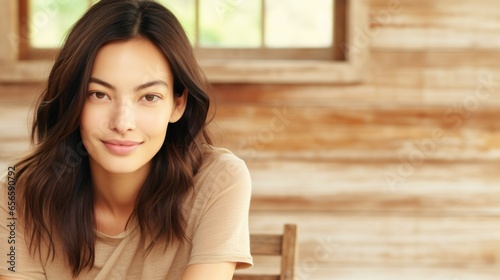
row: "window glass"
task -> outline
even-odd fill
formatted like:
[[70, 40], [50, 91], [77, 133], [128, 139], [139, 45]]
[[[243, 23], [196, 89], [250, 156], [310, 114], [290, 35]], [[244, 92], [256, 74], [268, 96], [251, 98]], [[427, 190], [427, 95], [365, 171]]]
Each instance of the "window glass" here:
[[331, 47], [333, 38], [333, 1], [329, 0], [287, 0], [286, 2], [282, 0], [266, 0], [265, 37], [265, 47], [293, 48], [299, 47], [322, 48]]
[[[157, 0], [175, 14], [185, 29], [192, 44], [200, 48], [331, 48], [333, 43], [333, 0], [187, 0]], [[86, 10], [90, 4], [98, 2], [98, 0], [83, 1], [63, 0], [30, 0], [28, 12], [30, 34], [30, 46], [36, 48], [56, 48], [60, 46], [67, 32]], [[196, 5], [199, 5], [198, 12], [198, 30], [196, 26]]]
[[31, 0], [29, 6], [28, 12], [29, 20], [27, 21], [30, 31], [30, 42], [32, 47], [39, 48], [55, 48], [60, 47], [66, 34], [71, 27], [84, 13], [88, 7], [88, 1], [75, 1], [35, 0]]
[[177, 18], [181, 23], [190, 40], [193, 45], [196, 39], [195, 29], [196, 5], [196, 0], [161, 0], [157, 2], [159, 2], [172, 11]]
[[199, 47], [212, 47], [253, 48], [261, 46], [261, 1], [255, 0], [200, 0], [199, 43]]

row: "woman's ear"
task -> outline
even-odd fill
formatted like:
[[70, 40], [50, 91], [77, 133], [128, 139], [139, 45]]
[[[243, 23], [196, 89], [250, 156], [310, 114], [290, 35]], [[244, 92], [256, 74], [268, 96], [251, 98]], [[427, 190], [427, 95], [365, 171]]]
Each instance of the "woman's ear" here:
[[179, 97], [174, 94], [174, 100], [173, 109], [170, 118], [169, 123], [174, 123], [178, 121], [182, 116], [185, 110], [187, 103], [188, 92], [186, 88]]

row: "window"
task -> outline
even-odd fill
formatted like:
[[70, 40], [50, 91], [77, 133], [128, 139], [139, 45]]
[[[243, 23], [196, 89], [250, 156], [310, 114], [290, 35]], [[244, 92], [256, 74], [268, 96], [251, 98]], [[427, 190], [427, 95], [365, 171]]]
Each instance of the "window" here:
[[[181, 22], [188, 35], [198, 58], [205, 59], [281, 59], [344, 60], [340, 46], [345, 42], [345, 0], [179, 0], [157, 0], [174, 12]], [[37, 59], [50, 57], [60, 45], [68, 29], [96, 0], [75, 1], [61, 0], [24, 0], [20, 8], [21, 30], [22, 43], [20, 55], [22, 59]]]
[[24, 60], [29, 59], [53, 59], [57, 49], [61, 44], [67, 31], [89, 6], [98, 1], [95, 0], [80, 0], [76, 1], [64, 0], [20, 0], [19, 3], [19, 58]]
[[[333, 83], [338, 84], [363, 82], [369, 56], [369, 43], [371, 36], [368, 11], [368, 1], [363, 0], [158, 0], [168, 6], [179, 18], [190, 38], [202, 69], [211, 83]], [[6, 2], [0, 13], [0, 31], [8, 36], [0, 36], [0, 81], [19, 82], [37, 82], [45, 80], [51, 67], [57, 48], [61, 43], [67, 31], [60, 28], [70, 26], [91, 5], [98, 0], [20, 0]]]

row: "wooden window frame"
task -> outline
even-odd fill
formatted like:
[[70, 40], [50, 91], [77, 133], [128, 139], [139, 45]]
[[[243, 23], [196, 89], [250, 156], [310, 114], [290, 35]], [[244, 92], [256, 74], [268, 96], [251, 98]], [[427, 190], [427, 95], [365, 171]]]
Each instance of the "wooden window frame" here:
[[208, 48], [199, 46], [199, 30], [200, 26], [198, 20], [200, 16], [199, 5], [201, 0], [195, 0], [196, 9], [195, 14], [196, 23], [194, 35], [196, 39], [193, 47], [198, 59], [227, 59], [232, 60], [245, 59], [272, 60], [330, 60], [341, 61], [345, 60], [345, 55], [341, 48], [336, 46], [346, 43], [346, 34], [345, 30], [347, 25], [347, 17], [346, 19], [347, 8], [346, 4], [348, 0], [333, 0], [333, 20], [334, 18], [332, 40], [334, 43], [332, 47], [318, 48], [273, 48], [265, 47], [265, 38], [266, 0], [260, 0], [261, 4], [261, 32], [260, 36], [261, 46], [254, 48]]
[[[332, 40], [334, 43], [332, 47], [318, 48], [268, 48], [264, 46], [265, 40], [265, 0], [260, 0], [262, 9], [260, 46], [255, 48], [214, 48], [200, 47], [199, 42], [199, 10], [200, 0], [195, 0], [195, 41], [193, 48], [197, 58], [201, 60], [208, 59], [223, 59], [236, 60], [241, 59], [284, 60], [312, 60], [345, 61], [345, 56], [343, 51], [339, 46], [344, 45], [346, 41], [346, 30], [347, 20], [346, 16], [347, 11], [346, 0], [333, 0], [333, 20], [334, 18]], [[22, 60], [33, 60], [54, 59], [58, 49], [50, 48], [33, 48], [30, 44], [29, 40], [21, 40], [19, 46], [19, 58]], [[19, 5], [19, 15], [20, 37], [27, 38], [30, 33], [29, 16], [29, 0], [20, 0]], [[92, 5], [92, 0], [87, 0], [88, 5]]]
[[[235, 57], [248, 50], [235, 49], [231, 50], [223, 49], [225, 54], [224, 59], [208, 59], [209, 53], [203, 53], [209, 49], [195, 49], [199, 64], [210, 82], [215, 83], [310, 83], [349, 84], [363, 82], [365, 75], [365, 71], [369, 53], [366, 33], [368, 29], [368, 6], [365, 0], [336, 1], [335, 18], [344, 17], [345, 27], [335, 23], [334, 42], [345, 41], [341, 44], [335, 44], [333, 52], [328, 49], [277, 49], [278, 53], [271, 51], [259, 53], [269, 56], [284, 55], [275, 59], [255, 59], [257, 53], [245, 52], [249, 59], [230, 58]], [[53, 63], [54, 50], [48, 49], [32, 49], [30, 54], [27, 40], [18, 40], [22, 38], [20, 19], [27, 10], [26, 1], [20, 1], [0, 0], [6, 7], [4, 15], [9, 14], [4, 19], [8, 24], [0, 29], [10, 35], [0, 39], [0, 50], [11, 45], [11, 49], [4, 53], [0, 54], [0, 82], [5, 81], [12, 82], [21, 81], [45, 81]], [[300, 60], [285, 59], [286, 55], [300, 51], [308, 51], [312, 57], [316, 56], [319, 59]], [[19, 58], [29, 58], [31, 57], [46, 57], [46, 60], [24, 60]], [[330, 51], [330, 59], [324, 59], [324, 54], [320, 54], [326, 50]], [[13, 34], [18, 34], [17, 47], [13, 38]], [[359, 44], [359, 38], [363, 38], [363, 42]], [[209, 51], [221, 51], [220, 49], [214, 50]]]

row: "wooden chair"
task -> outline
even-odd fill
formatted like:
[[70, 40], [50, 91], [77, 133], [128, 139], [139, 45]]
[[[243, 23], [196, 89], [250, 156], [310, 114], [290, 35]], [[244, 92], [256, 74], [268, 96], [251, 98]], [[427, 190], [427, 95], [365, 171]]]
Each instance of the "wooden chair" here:
[[281, 256], [281, 263], [280, 274], [273, 275], [251, 274], [240, 274], [234, 275], [233, 280], [295, 280], [295, 268], [297, 261], [298, 254], [297, 251], [298, 246], [297, 241], [297, 226], [294, 224], [285, 224], [283, 234], [250, 234], [250, 249], [253, 256], [263, 255], [268, 256]]

